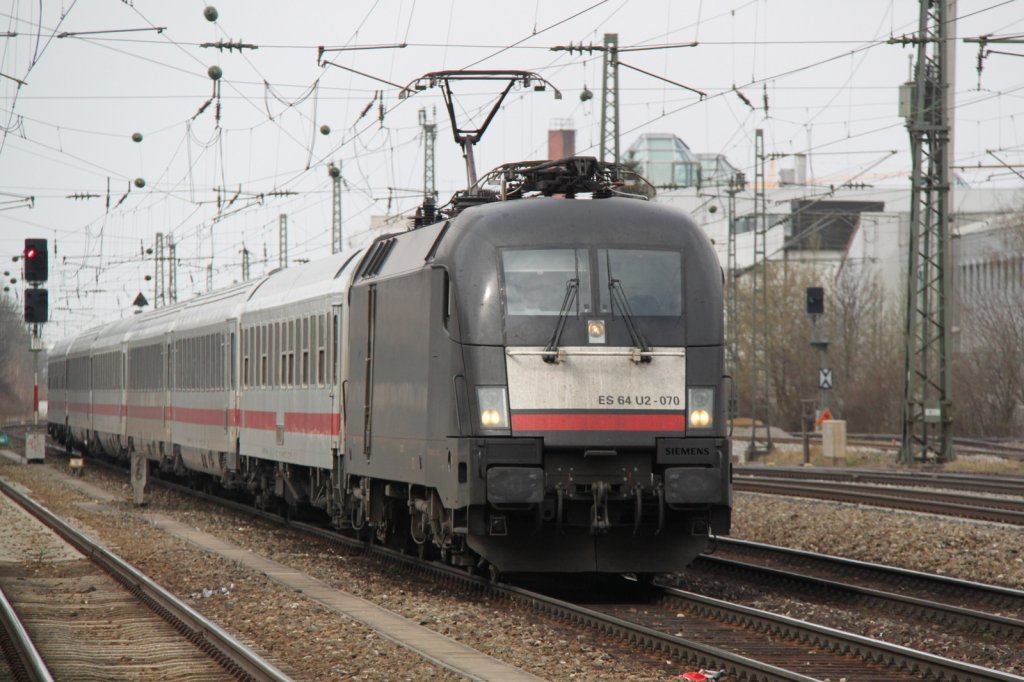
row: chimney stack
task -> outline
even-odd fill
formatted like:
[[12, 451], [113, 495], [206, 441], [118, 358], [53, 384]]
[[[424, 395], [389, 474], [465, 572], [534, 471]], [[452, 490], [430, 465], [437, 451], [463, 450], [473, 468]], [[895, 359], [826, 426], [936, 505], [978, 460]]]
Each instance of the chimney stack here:
[[551, 124], [548, 135], [548, 159], [555, 160], [575, 156], [575, 134], [574, 123], [572, 119], [554, 119]]

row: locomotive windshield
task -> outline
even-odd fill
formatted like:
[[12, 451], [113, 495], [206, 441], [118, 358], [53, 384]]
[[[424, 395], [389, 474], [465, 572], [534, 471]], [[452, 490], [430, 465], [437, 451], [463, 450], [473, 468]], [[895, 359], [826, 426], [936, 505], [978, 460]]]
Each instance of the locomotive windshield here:
[[579, 280], [574, 313], [590, 312], [592, 307], [589, 252], [585, 249], [546, 249], [542, 250], [507, 250], [502, 253], [504, 275], [506, 310], [508, 315], [559, 316], [569, 280]]
[[[578, 279], [578, 291], [571, 313], [576, 315], [596, 312], [602, 314], [623, 314], [616, 289], [624, 295], [633, 315], [664, 317], [679, 316], [682, 312], [682, 277], [681, 254], [676, 251], [641, 249], [539, 249], [514, 250], [509, 249], [502, 252], [502, 260], [506, 314], [528, 316], [557, 316], [565, 299], [568, 282]], [[597, 272], [596, 284], [591, 277], [591, 271]]]

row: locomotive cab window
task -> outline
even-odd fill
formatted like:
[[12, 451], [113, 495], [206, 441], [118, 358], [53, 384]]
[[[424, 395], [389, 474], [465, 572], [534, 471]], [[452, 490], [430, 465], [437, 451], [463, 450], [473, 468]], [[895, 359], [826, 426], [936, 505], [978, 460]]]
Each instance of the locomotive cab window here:
[[506, 309], [508, 315], [545, 316], [559, 316], [564, 304], [568, 304], [571, 314], [589, 313], [592, 309], [589, 258], [587, 249], [503, 250], [502, 256]]
[[598, 290], [599, 312], [604, 313], [621, 314], [622, 301], [626, 302], [632, 314], [638, 316], [678, 316], [682, 314], [682, 277], [681, 254], [677, 252], [653, 250], [597, 249], [598, 260], [599, 286]]
[[[682, 254], [677, 251], [646, 249], [606, 249], [543, 249], [506, 250], [502, 252], [502, 268], [506, 313], [510, 316], [558, 316], [565, 305], [567, 314], [576, 315], [596, 314], [617, 316], [627, 312], [634, 316], [677, 317], [682, 314]], [[596, 278], [591, 278], [591, 272], [597, 272]]]

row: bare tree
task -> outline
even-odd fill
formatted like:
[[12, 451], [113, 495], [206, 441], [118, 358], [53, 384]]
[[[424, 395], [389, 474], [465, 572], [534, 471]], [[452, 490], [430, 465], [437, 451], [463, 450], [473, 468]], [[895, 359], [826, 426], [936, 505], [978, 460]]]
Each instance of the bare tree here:
[[22, 313], [18, 300], [11, 297], [0, 295], [0, 418], [21, 418], [31, 413], [32, 403], [33, 368], [29, 334], [22, 319]]
[[[812, 345], [812, 325], [805, 306], [807, 287], [822, 286], [826, 291], [825, 315], [818, 321], [820, 336], [829, 341], [829, 366], [833, 369], [834, 385], [828, 396], [833, 414], [847, 420], [850, 431], [873, 432], [893, 432], [898, 430], [902, 392], [901, 381], [903, 342], [900, 307], [896, 301], [888, 300], [877, 277], [863, 268], [845, 268], [835, 277], [832, 268], [821, 264], [772, 262], [767, 275], [769, 332], [768, 357], [772, 421], [774, 425], [793, 431], [801, 429], [801, 400], [818, 398], [819, 355]], [[735, 375], [740, 415], [750, 414], [752, 339], [751, 325], [753, 297], [747, 279], [741, 279], [738, 292], [739, 316], [733, 328], [737, 336], [740, 362]]]
[[832, 338], [831, 357], [836, 386], [837, 413], [847, 420], [851, 430], [859, 432], [892, 433], [899, 431], [901, 418], [904, 339], [902, 329], [902, 307], [899, 301], [888, 296], [875, 270], [848, 264], [835, 278], [830, 289], [830, 314], [826, 315]]

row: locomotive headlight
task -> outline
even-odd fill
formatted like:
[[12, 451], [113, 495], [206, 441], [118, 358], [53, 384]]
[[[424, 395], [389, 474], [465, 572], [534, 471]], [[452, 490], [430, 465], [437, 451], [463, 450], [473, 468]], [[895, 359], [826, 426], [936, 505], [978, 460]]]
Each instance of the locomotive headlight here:
[[604, 343], [606, 339], [606, 328], [604, 320], [588, 320], [587, 325], [588, 339], [590, 343]]
[[479, 412], [479, 419], [480, 427], [487, 430], [508, 429], [509, 425], [507, 394], [507, 388], [503, 387], [477, 387], [477, 393]]
[[690, 387], [687, 393], [687, 408], [688, 412], [687, 421], [688, 428], [703, 429], [711, 428], [713, 424], [715, 389], [711, 387]]

